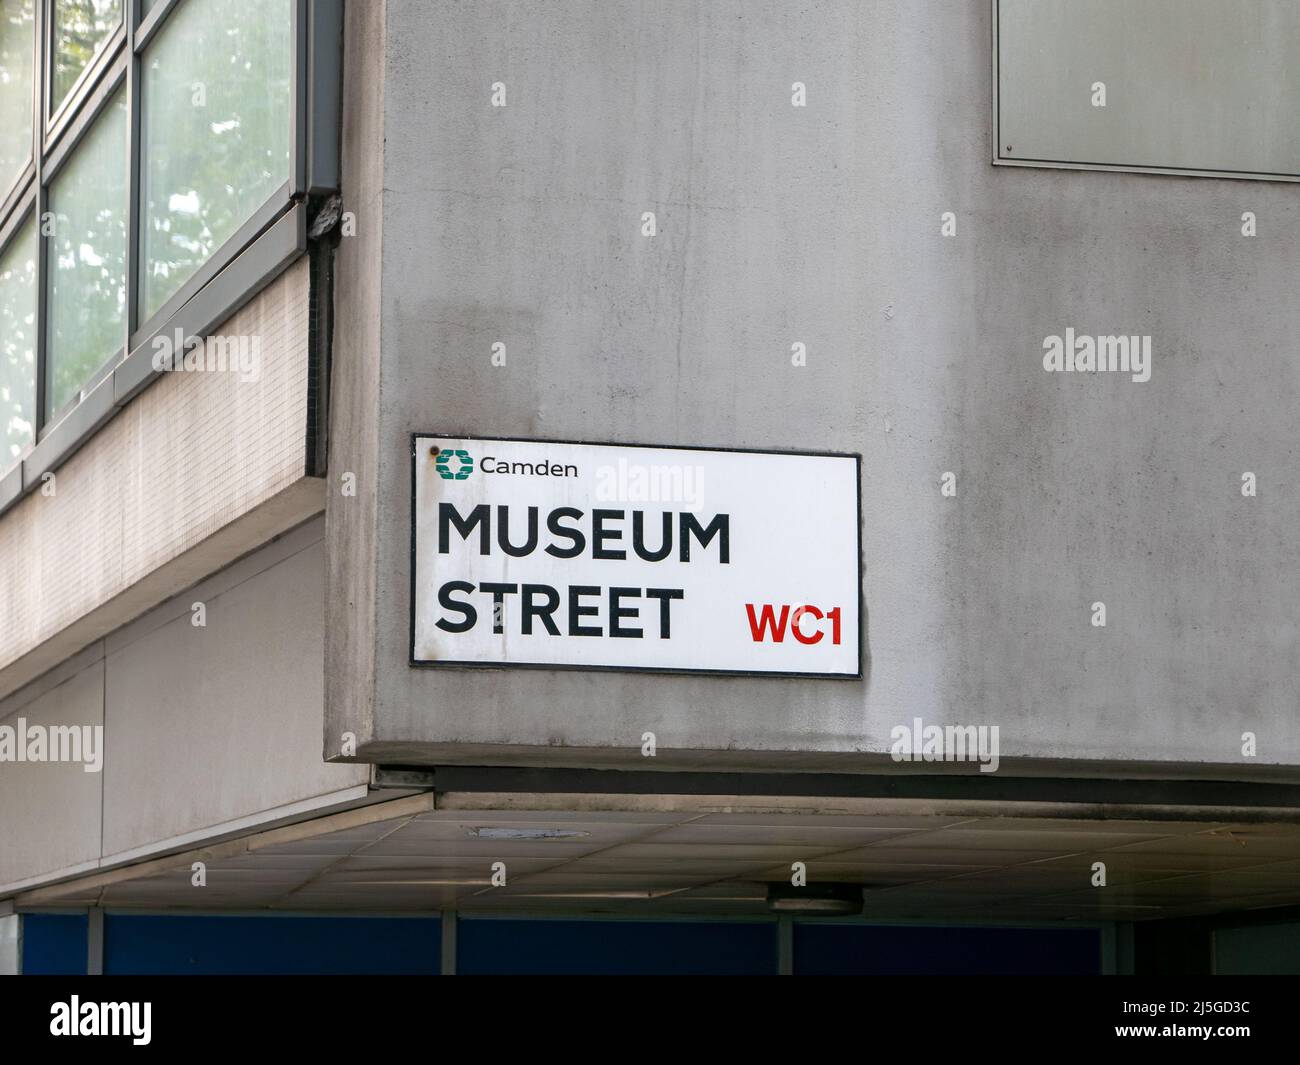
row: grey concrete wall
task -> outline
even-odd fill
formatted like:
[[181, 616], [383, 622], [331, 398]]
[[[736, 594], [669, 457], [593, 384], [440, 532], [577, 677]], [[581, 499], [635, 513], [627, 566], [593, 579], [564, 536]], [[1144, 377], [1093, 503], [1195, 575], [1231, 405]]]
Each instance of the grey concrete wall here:
[[307, 474], [309, 273], [305, 256], [212, 332], [216, 335], [259, 337], [263, 361], [257, 381], [244, 381], [234, 374], [168, 373], [125, 407], [57, 471], [54, 495], [33, 493], [0, 518], [0, 695], [8, 695], [165, 599], [321, 511], [323, 485]]
[[[353, 802], [366, 795], [366, 767], [323, 764], [318, 753], [323, 701], [324, 586], [324, 521], [317, 519], [294, 530], [113, 633], [0, 704], [0, 724], [103, 725], [103, 770], [88, 774], [79, 763], [0, 763], [0, 893], [186, 846], [305, 810]], [[205, 604], [205, 626], [191, 624], [195, 602]]]
[[[129, 852], [154, 843], [366, 782], [361, 767], [331, 766], [321, 762], [317, 742], [323, 706], [323, 523], [317, 519], [227, 573], [107, 638], [105, 716], [108, 723], [103, 841], [106, 856]], [[192, 603], [205, 604], [205, 626], [192, 625]]]
[[380, 301], [382, 275], [385, 0], [345, 4], [343, 127], [341, 133], [342, 185], [346, 191], [345, 208], [356, 220], [356, 234], [341, 241], [336, 254], [336, 306], [331, 358], [331, 388], [326, 523], [328, 550], [326, 585], [331, 617], [326, 632], [326, 656], [331, 665], [326, 690], [326, 755], [338, 755], [343, 732], [367, 733], [370, 728], [374, 675], [377, 563], [379, 382], [382, 345]]
[[[0, 886], [56, 871], [79, 871], [93, 869], [100, 855], [103, 772], [86, 772], [83, 764], [74, 762], [5, 761], [0, 764]], [[81, 656], [46, 682], [0, 704], [0, 724], [18, 728], [20, 722], [43, 729], [103, 726], [103, 661], [92, 652]]]
[[[356, 670], [330, 655], [327, 754], [353, 726], [374, 758], [636, 763], [641, 733], [657, 732], [663, 767], [687, 750], [715, 769], [746, 761], [743, 751], [844, 753], [843, 766], [865, 765], [899, 722], [999, 724], [1004, 757], [1241, 764], [1241, 733], [1258, 732], [1258, 763], [1300, 763], [1300, 718], [1296, 713], [1299, 494], [1295, 484], [1300, 203], [1286, 184], [992, 167], [990, 13], [988, 2], [678, 2], [434, 3], [388, 0], [382, 66], [348, 66], [350, 108], [383, 96], [382, 294], [360, 280], [339, 292], [340, 316], [380, 314], [374, 555], [330, 543], [339, 588], [374, 596], [374, 607], [332, 594], [328, 627], [374, 653], [373, 669]], [[409, 433], [414, 431], [862, 453], [868, 674], [863, 683], [408, 667]], [[1151, 334], [1152, 379], [1044, 373], [1042, 341], [1071, 327], [1085, 334]], [[1259, 475], [1258, 498], [1241, 497], [1241, 472]], [[1241, 237], [1242, 211], [1257, 212], [1259, 236]], [[657, 212], [659, 235], [640, 236], [641, 212]], [[957, 498], [939, 494], [944, 471], [958, 474]], [[490, 345], [508, 344], [508, 367], [491, 366]], [[807, 108], [791, 107], [793, 81], [807, 83]], [[808, 344], [808, 366], [790, 365], [792, 342]], [[957, 237], [939, 235], [944, 211], [957, 213]], [[507, 107], [489, 106], [495, 81], [507, 84]], [[1096, 600], [1109, 611], [1105, 629], [1089, 624]]]

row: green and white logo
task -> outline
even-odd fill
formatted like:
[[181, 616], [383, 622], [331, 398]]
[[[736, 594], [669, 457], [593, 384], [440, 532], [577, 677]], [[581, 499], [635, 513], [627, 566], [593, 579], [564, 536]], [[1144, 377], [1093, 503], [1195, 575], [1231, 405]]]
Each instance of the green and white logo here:
[[[438, 474], [443, 480], [466, 480], [474, 470], [474, 460], [467, 450], [460, 449], [441, 449], [436, 458], [435, 467]], [[454, 457], [456, 466], [451, 466]]]

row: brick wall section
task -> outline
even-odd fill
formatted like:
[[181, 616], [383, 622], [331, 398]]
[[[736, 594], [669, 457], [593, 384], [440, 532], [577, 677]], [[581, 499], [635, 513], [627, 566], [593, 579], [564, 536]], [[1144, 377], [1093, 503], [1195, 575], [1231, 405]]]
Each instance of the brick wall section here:
[[258, 380], [244, 383], [236, 373], [169, 373], [144, 391], [57, 471], [55, 496], [33, 493], [0, 519], [0, 670], [147, 576], [304, 477], [308, 389], [308, 268], [305, 256], [214, 332], [223, 336], [260, 337], [261, 371]]

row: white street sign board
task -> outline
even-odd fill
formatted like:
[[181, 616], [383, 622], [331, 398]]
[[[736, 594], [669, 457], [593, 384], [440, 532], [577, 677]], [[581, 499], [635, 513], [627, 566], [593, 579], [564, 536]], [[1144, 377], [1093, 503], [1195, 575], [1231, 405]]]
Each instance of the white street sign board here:
[[771, 452], [471, 438], [415, 434], [413, 441], [412, 665], [517, 666], [820, 676], [851, 679], [861, 677], [861, 606], [859, 460], [855, 455]]

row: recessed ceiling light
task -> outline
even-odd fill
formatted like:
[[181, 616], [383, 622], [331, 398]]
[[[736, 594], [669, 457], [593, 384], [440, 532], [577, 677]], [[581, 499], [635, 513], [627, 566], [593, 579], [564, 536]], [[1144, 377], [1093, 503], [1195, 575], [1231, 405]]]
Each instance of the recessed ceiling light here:
[[783, 882], [768, 885], [767, 900], [769, 911], [809, 914], [832, 914], [841, 915], [861, 913], [863, 908], [863, 885], [855, 883], [822, 883], [798, 887]]

